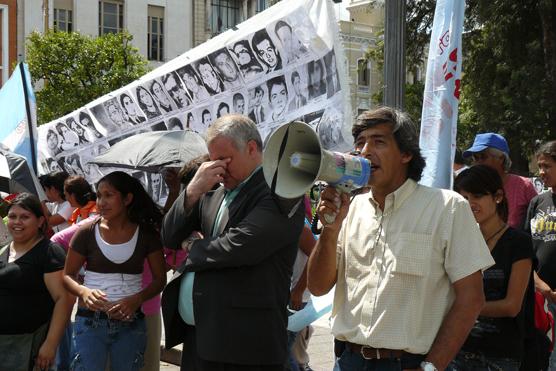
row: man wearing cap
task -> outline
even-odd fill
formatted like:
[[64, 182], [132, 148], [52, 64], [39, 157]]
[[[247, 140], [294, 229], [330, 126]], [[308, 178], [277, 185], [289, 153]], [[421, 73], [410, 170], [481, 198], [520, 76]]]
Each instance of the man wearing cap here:
[[511, 161], [509, 155], [509, 147], [504, 137], [495, 133], [482, 133], [476, 135], [473, 145], [462, 154], [464, 158], [472, 157], [473, 164], [481, 164], [486, 165], [496, 170], [499, 174], [503, 181], [505, 195], [508, 201], [509, 214], [508, 217], [508, 223], [511, 227], [519, 229], [523, 228], [527, 208], [531, 199], [537, 195], [535, 188], [529, 179], [513, 174], [508, 173], [511, 166]]

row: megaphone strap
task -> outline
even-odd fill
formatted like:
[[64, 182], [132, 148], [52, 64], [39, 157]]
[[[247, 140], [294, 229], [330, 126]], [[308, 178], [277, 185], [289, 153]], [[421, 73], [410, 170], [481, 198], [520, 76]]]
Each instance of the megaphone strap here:
[[284, 153], [288, 138], [289, 134], [290, 125], [288, 125], [285, 132], [284, 136], [280, 145], [280, 149], [279, 149], [277, 165], [275, 171], [273, 175], [271, 186], [271, 192], [274, 197], [276, 195], [275, 190], [276, 188], [278, 171], [280, 164], [282, 158]]

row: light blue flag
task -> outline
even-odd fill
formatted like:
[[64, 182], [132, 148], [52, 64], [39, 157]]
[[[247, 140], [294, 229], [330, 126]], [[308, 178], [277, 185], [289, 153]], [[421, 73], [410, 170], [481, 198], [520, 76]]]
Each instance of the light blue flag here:
[[37, 137], [36, 122], [36, 101], [31, 83], [30, 75], [26, 63], [20, 63], [15, 69], [10, 78], [0, 89], [0, 142], [10, 150], [25, 157], [30, 167], [36, 170]]
[[420, 142], [420, 147], [426, 160], [426, 165], [421, 183], [425, 185], [441, 188], [451, 189], [453, 180], [453, 161], [455, 153], [455, 149], [462, 60], [462, 37], [465, 0], [437, 0], [428, 57], [421, 123]]

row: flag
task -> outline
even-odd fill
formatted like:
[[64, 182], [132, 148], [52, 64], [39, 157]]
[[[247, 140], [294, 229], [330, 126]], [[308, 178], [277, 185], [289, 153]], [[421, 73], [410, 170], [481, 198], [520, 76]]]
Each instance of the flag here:
[[460, 84], [462, 60], [462, 35], [465, 4], [465, 0], [437, 0], [429, 49], [421, 122], [420, 141], [420, 147], [426, 160], [426, 165], [421, 183], [425, 185], [441, 188], [451, 189], [453, 180], [453, 163], [457, 130], [458, 105], [460, 94]]
[[36, 171], [37, 132], [36, 127], [36, 101], [31, 84], [30, 75], [26, 63], [19, 63], [9, 79], [0, 90], [0, 141], [7, 149], [23, 156], [27, 159], [29, 165]]

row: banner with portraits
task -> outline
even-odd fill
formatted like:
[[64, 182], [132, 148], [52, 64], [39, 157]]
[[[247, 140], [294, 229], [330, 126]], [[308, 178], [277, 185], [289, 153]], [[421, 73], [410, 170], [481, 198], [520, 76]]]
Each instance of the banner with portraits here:
[[[146, 131], [175, 130], [190, 129], [202, 134], [218, 118], [229, 113], [238, 113], [248, 116], [256, 123], [264, 141], [278, 127], [293, 120], [302, 120], [315, 128], [325, 149], [344, 151], [350, 149], [351, 110], [348, 97], [349, 91], [345, 59], [339, 40], [338, 26], [330, 0], [285, 0], [159, 67], [132, 83], [106, 95], [65, 116], [39, 127], [38, 141], [40, 172], [44, 173], [64, 169], [70, 173], [84, 176], [93, 184], [104, 174], [113, 170], [99, 167], [89, 161], [126, 137]], [[161, 174], [132, 174], [139, 178], [158, 202], [165, 197]]]

